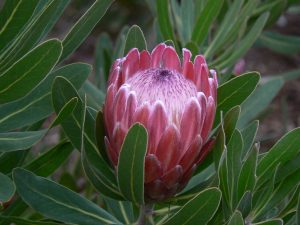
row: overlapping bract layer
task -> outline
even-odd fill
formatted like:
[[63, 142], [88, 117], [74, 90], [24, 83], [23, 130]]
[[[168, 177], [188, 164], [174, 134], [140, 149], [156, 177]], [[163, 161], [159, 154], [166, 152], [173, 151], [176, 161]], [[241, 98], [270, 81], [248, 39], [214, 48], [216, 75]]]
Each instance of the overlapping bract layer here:
[[110, 159], [115, 166], [117, 165], [119, 153], [127, 131], [136, 122], [142, 123], [148, 131], [148, 145], [145, 163], [145, 196], [150, 201], [163, 200], [175, 194], [185, 186], [196, 167], [206, 155], [210, 148], [211, 142], [207, 141], [214, 119], [216, 105], [217, 85], [217, 79], [215, 71], [209, 71], [204, 56], [197, 55], [192, 63], [190, 50], [183, 49], [183, 59], [181, 63], [174, 48], [160, 43], [151, 53], [144, 51], [140, 52], [136, 49], [132, 49], [124, 58], [116, 60], [112, 67], [108, 85], [108, 91], [104, 106], [104, 116], [106, 131], [105, 141]]

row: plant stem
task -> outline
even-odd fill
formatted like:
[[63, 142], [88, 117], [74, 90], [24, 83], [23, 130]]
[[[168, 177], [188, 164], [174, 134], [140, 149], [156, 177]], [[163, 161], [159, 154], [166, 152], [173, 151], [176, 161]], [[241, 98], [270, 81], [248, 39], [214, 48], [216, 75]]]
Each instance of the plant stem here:
[[140, 206], [140, 212], [139, 217], [137, 223], [137, 225], [146, 225], [147, 223], [147, 221], [151, 221], [151, 216], [152, 218], [153, 209], [152, 211], [153, 205], [151, 204], [145, 204]]

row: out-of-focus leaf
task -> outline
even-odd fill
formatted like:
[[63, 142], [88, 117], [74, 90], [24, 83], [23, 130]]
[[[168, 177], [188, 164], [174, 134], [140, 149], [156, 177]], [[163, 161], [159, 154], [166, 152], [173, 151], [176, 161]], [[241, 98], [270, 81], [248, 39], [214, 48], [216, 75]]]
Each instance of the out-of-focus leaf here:
[[282, 79], [280, 78], [275, 78], [271, 80], [258, 86], [258, 87], [243, 103], [241, 107], [242, 107], [241, 115], [238, 123], [238, 127], [242, 128], [243, 127], [261, 113], [270, 103], [277, 94], [283, 85], [284, 83]]
[[53, 110], [51, 99], [51, 86], [53, 81], [56, 77], [61, 76], [66, 78], [74, 85], [76, 89], [80, 88], [83, 82], [85, 81], [91, 70], [91, 66], [87, 64], [81, 63], [75, 63], [62, 67], [51, 73], [32, 91], [24, 97], [16, 101], [2, 105], [0, 105], [0, 129], [4, 131], [14, 129], [28, 125], [38, 121], [50, 115]]
[[215, 120], [215, 125], [217, 125], [220, 121], [220, 113], [222, 110], [224, 114], [225, 113], [233, 107], [237, 105], [240, 105], [253, 91], [255, 89], [260, 77], [259, 74], [258, 74], [254, 72], [250, 72], [234, 78], [223, 84], [218, 88], [218, 98], [216, 115]]
[[238, 199], [242, 199], [240, 198], [248, 191], [252, 192], [254, 188], [256, 179], [256, 167], [258, 154], [258, 150], [254, 147], [248, 155], [245, 161], [242, 166], [240, 174], [238, 180], [238, 187], [237, 191]]
[[1, 11], [0, 18], [0, 52], [5, 46], [11, 42], [29, 20], [33, 13], [38, 2], [38, 0], [27, 1], [25, 0], [20, 0], [18, 1], [12, 0], [10, 1], [6, 1]]
[[69, 56], [72, 52], [76, 50], [77, 48], [84, 40], [104, 15], [111, 4], [112, 4], [113, 0], [96, 0], [94, 3], [86, 12], [77, 22], [71, 29], [69, 33], [67, 34], [62, 43], [63, 45], [63, 51], [61, 56], [60, 61], [62, 61]]
[[269, 219], [271, 220], [267, 220], [262, 222], [257, 223], [253, 223], [253, 225], [283, 225], [283, 221], [280, 219]]
[[38, 6], [39, 10], [35, 10], [35, 14], [31, 21], [29, 25], [21, 34], [17, 36], [16, 40], [10, 45], [0, 57], [2, 61], [0, 68], [0, 73], [4, 71], [17, 61], [24, 55], [29, 51], [41, 40], [45, 37], [54, 25], [56, 21], [57, 21], [67, 5], [69, 4], [70, 0], [53, 0], [49, 1], [40, 1]]
[[194, 26], [195, 14], [195, 5], [193, 0], [184, 0], [182, 1], [181, 2], [181, 15], [180, 19], [182, 20], [182, 25], [180, 31], [182, 32], [180, 32], [183, 42], [186, 43], [191, 39], [192, 30]]
[[37, 176], [26, 170], [18, 168], [14, 170], [13, 175], [17, 190], [22, 199], [34, 209], [47, 217], [66, 223], [72, 223], [86, 225], [113, 224], [118, 222], [115, 218], [104, 210], [75, 192], [73, 192], [68, 189], [45, 178]]
[[127, 32], [128, 34], [129, 27], [127, 26], [125, 26], [120, 32], [118, 37], [116, 41], [115, 48], [114, 46], [113, 60], [115, 60], [115, 59], [123, 57], [125, 47], [126, 37]]
[[110, 212], [120, 221], [125, 224], [134, 224], [135, 220], [133, 212], [133, 207], [131, 202], [125, 201], [117, 201], [109, 198], [105, 198], [105, 203], [107, 204], [109, 212]]
[[257, 41], [259, 45], [261, 45], [267, 47], [276, 52], [289, 55], [294, 54], [300, 51], [300, 37], [296, 36], [287, 35], [283, 35], [278, 33], [272, 32], [263, 32]]
[[143, 33], [140, 27], [136, 25], [133, 25], [129, 30], [126, 37], [125, 47], [124, 52], [124, 57], [132, 48], [136, 48], [140, 51], [145, 50], [147, 50], [147, 44]]
[[56, 40], [49, 40], [40, 45], [30, 52], [17, 62], [7, 71], [0, 75], [0, 103], [4, 103], [15, 100], [25, 95], [33, 89], [48, 73], [53, 68], [57, 61], [60, 56], [62, 48], [60, 41]]
[[46, 133], [49, 129], [43, 129], [45, 130], [33, 131], [16, 132], [0, 133], [0, 152], [7, 152], [21, 150], [25, 150], [29, 148], [39, 141]]
[[258, 182], [261, 184], [268, 179], [274, 175], [270, 172], [279, 164], [283, 164], [292, 159], [299, 153], [300, 147], [300, 128], [296, 128], [281, 138], [268, 152], [260, 161], [258, 165], [257, 170]]
[[0, 174], [0, 205], [0, 207], [2, 203], [9, 201], [12, 197], [15, 191], [15, 187], [11, 179], [7, 176], [1, 173]]
[[170, 5], [168, 0], [156, 0], [156, 5], [158, 21], [161, 33], [164, 38], [164, 40], [172, 40], [174, 43], [177, 51], [178, 49], [179, 51], [177, 44], [174, 33], [172, 25], [170, 19], [169, 9], [169, 5]]
[[246, 52], [253, 44], [258, 37], [265, 25], [269, 16], [269, 13], [264, 13], [257, 19], [255, 23], [247, 34], [235, 48], [236, 50], [230, 53], [229, 52], [225, 52], [226, 56], [226, 58], [224, 54], [224, 59], [221, 60], [221, 56], [219, 59], [220, 63], [214, 63], [218, 69], [222, 69], [234, 65], [237, 59], [241, 58]]
[[241, 131], [243, 137], [244, 145], [243, 147], [241, 159], [244, 159], [253, 144], [255, 140], [256, 134], [258, 129], [259, 123], [258, 121], [254, 121], [251, 123]]
[[244, 222], [242, 214], [238, 211], [235, 211], [230, 219], [228, 223], [228, 225], [244, 225]]
[[221, 198], [221, 193], [219, 189], [215, 188], [210, 188], [201, 192], [183, 206], [182, 208], [163, 224], [166, 225], [183, 225], [206, 224], [213, 216], [216, 212], [218, 208]]
[[145, 128], [140, 124], [134, 124], [129, 130], [125, 138], [120, 154], [118, 164], [118, 182], [120, 190], [127, 199], [139, 204], [144, 204], [144, 168], [145, 158], [147, 147], [147, 132]]
[[274, 75], [270, 75], [271, 77], [278, 76], [283, 77], [281, 78], [285, 81], [287, 81], [299, 78], [300, 76], [300, 70], [298, 69], [294, 70], [293, 70], [286, 72]]
[[22, 225], [59, 225], [62, 223], [48, 222], [42, 221], [38, 221], [30, 220], [19, 217], [11, 217], [1, 216], [0, 214], [0, 218], [4, 223]]
[[192, 35], [192, 41], [193, 41], [199, 45], [201, 45], [207, 36], [208, 33], [211, 25], [214, 20], [217, 16], [223, 4], [223, 0], [216, 0], [212, 1], [206, 1], [206, 4], [204, 8], [201, 12], [197, 19], [197, 21], [194, 27]]

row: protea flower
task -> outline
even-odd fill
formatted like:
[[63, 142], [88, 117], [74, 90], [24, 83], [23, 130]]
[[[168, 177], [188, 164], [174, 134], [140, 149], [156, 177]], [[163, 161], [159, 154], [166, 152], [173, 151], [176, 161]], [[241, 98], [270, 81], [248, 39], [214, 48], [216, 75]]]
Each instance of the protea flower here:
[[216, 105], [217, 81], [216, 72], [208, 69], [205, 59], [202, 55], [197, 55], [193, 63], [191, 59], [191, 52], [184, 48], [182, 64], [174, 48], [160, 43], [151, 53], [145, 50], [140, 52], [135, 48], [130, 51], [126, 57], [116, 60], [112, 67], [108, 84], [108, 89], [104, 107], [104, 117], [106, 129], [105, 141], [109, 156], [113, 165], [117, 166], [119, 153], [126, 134], [131, 126], [138, 122], [144, 125], [148, 132], [148, 143], [145, 161], [145, 196], [148, 201], [158, 201], [168, 198], [181, 190], [187, 183], [198, 164], [203, 160], [207, 153], [211, 142], [207, 141], [213, 123]]

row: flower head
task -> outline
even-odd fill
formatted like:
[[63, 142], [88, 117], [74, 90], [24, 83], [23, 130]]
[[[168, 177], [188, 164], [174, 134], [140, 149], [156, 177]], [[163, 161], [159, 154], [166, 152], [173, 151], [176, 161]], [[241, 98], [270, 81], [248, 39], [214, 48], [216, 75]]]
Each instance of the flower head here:
[[105, 141], [110, 159], [116, 167], [120, 151], [126, 134], [131, 126], [138, 122], [144, 125], [148, 132], [148, 144], [145, 162], [145, 197], [150, 201], [162, 200], [172, 196], [185, 186], [197, 166], [205, 157], [210, 147], [211, 142], [207, 141], [214, 119], [216, 104], [217, 81], [216, 72], [208, 69], [204, 56], [197, 55], [193, 63], [191, 59], [191, 52], [183, 48], [183, 59], [181, 63], [175, 49], [162, 43], [156, 46], [151, 54], [147, 51], [140, 52], [134, 48], [123, 58], [116, 60], [112, 67], [108, 84], [108, 90], [104, 106], [104, 116], [106, 131]]

